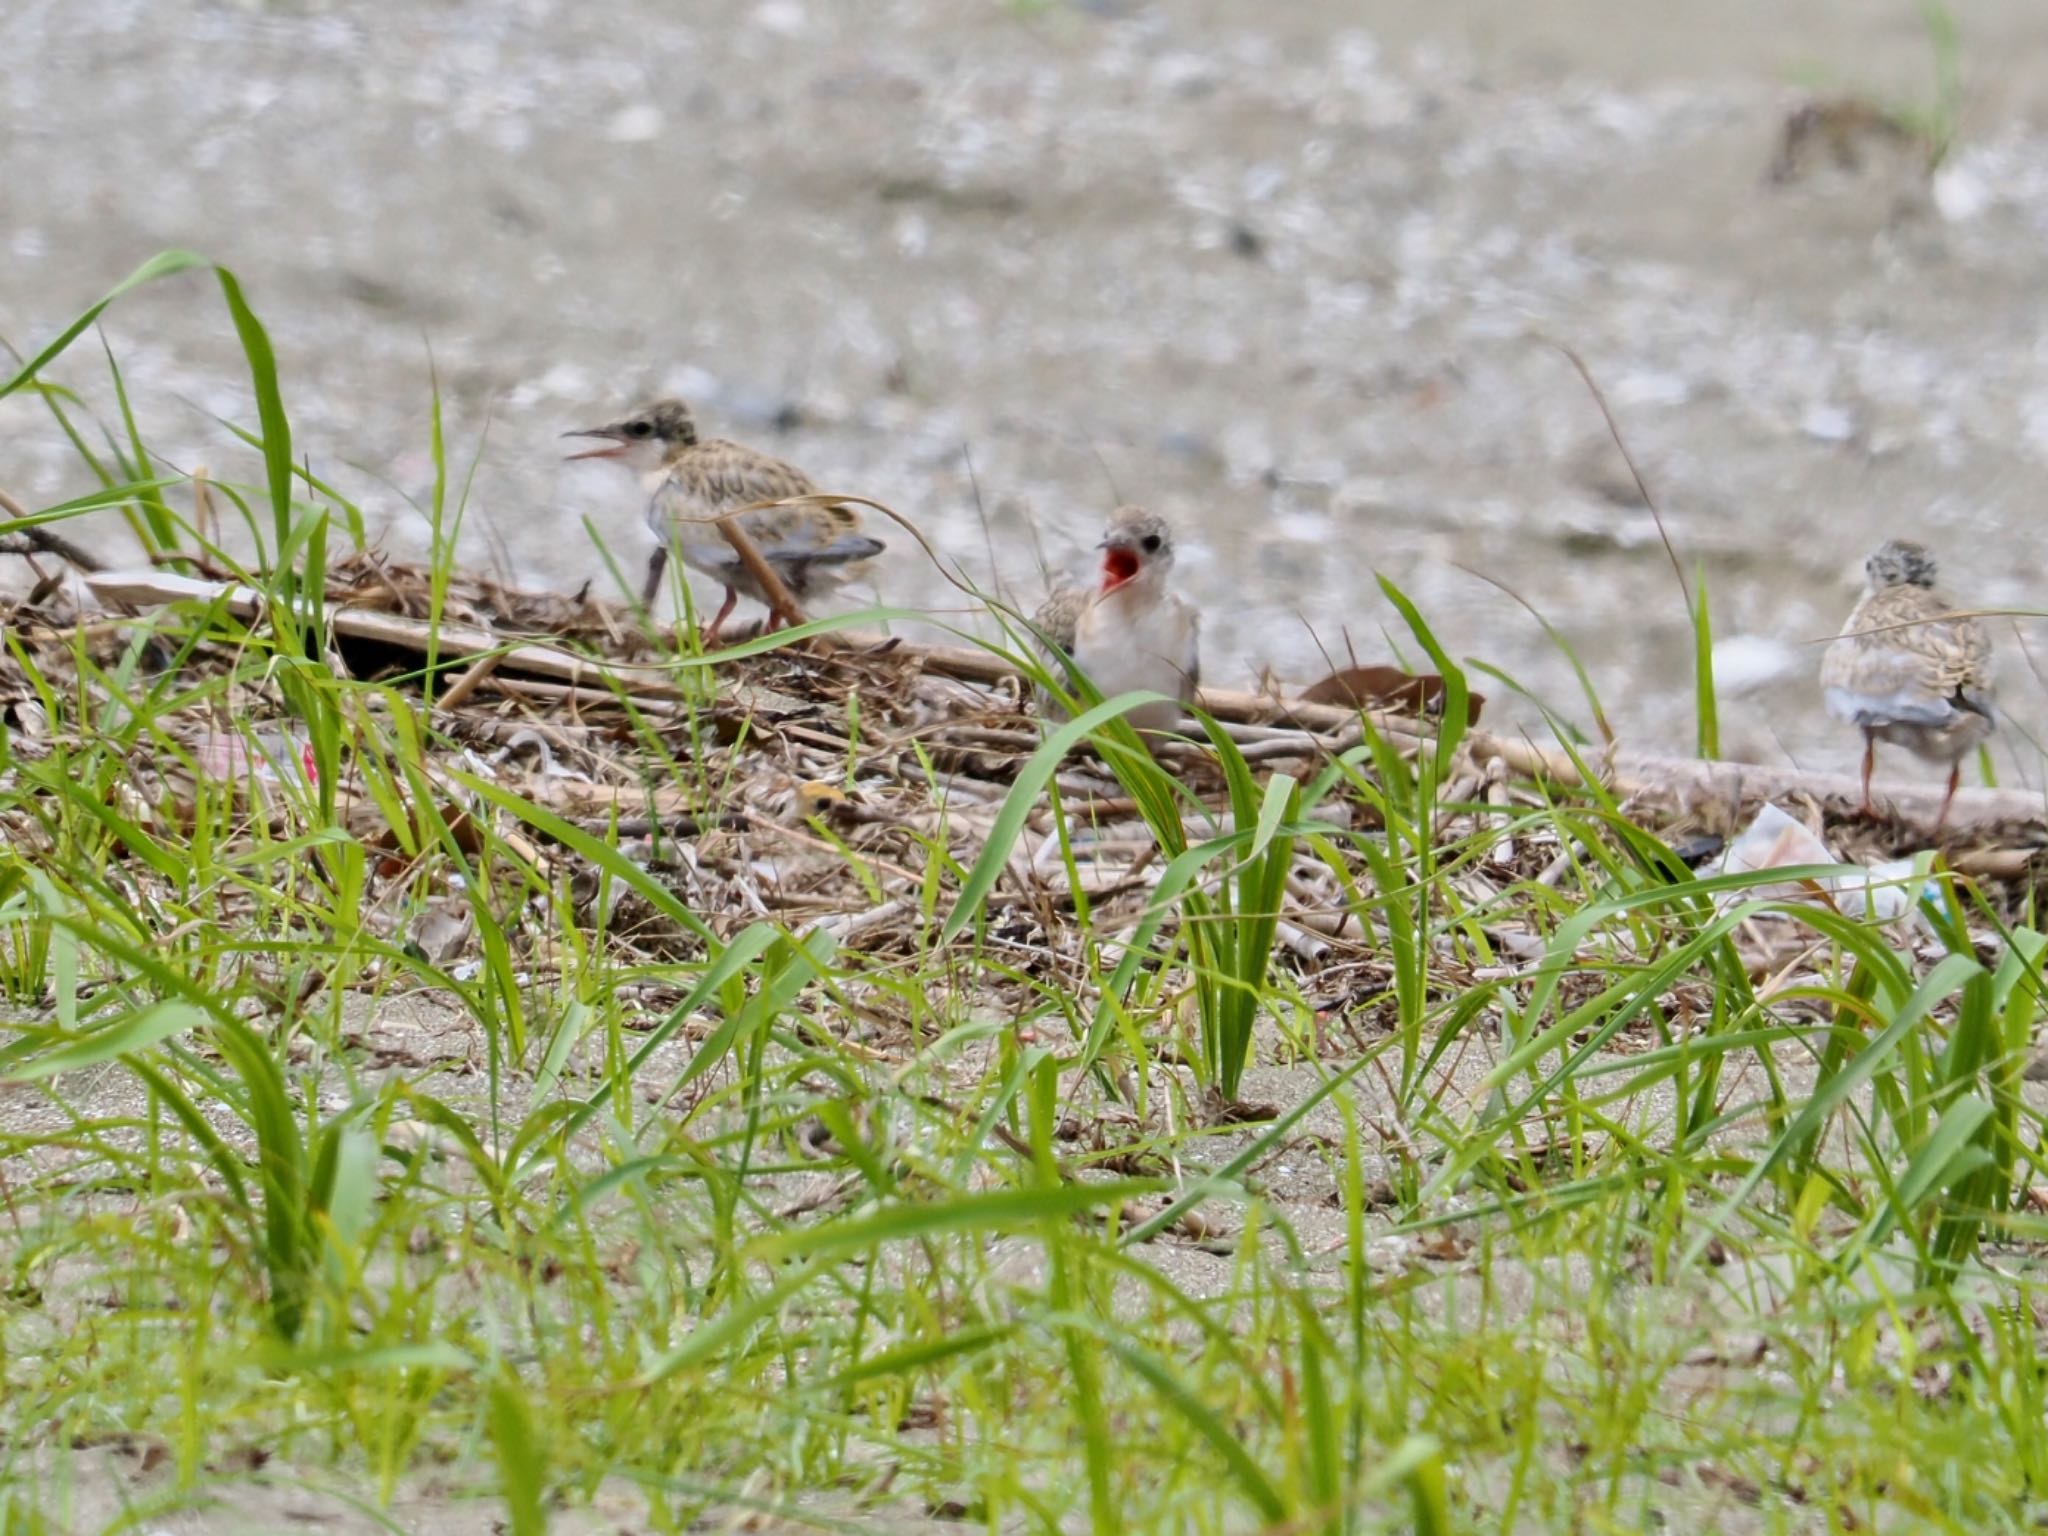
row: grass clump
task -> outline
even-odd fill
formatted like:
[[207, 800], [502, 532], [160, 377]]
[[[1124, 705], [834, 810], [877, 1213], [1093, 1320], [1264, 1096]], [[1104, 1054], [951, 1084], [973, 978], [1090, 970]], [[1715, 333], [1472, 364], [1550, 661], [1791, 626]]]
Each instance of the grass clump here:
[[[1779, 890], [1838, 870], [1697, 873], [1603, 792], [1506, 783], [1465, 716], [1463, 675], [1404, 596], [1389, 592], [1447, 686], [1440, 720], [1327, 714], [1307, 728], [1207, 714], [1196, 745], [1144, 744], [1100, 701], [1040, 743], [994, 691], [882, 647], [813, 648], [816, 625], [711, 658], [625, 626], [615, 605], [512, 592], [437, 558], [415, 573], [360, 548], [353, 512], [297, 463], [262, 327], [223, 273], [230, 316], [250, 356], [264, 484], [218, 491], [249, 512], [245, 559], [207, 536], [129, 423], [120, 473], [90, 497], [11, 521], [10, 536], [102, 506], [131, 507], [158, 554], [250, 589], [87, 624], [50, 593], [9, 615], [0, 851], [0, 1369], [13, 1425], [0, 1441], [0, 1521], [8, 1530], [123, 1529], [205, 1507], [260, 1521], [279, 1487], [372, 1529], [591, 1529], [616, 1516], [661, 1530], [769, 1514], [819, 1526], [940, 1520], [1001, 1529], [1272, 1530], [2008, 1529], [2032, 1521], [2041, 1484], [2040, 1111], [2022, 1082], [2045, 949], [2029, 894], [1922, 867], [1911, 920], [1883, 927]], [[35, 390], [97, 308], [8, 386]], [[537, 670], [539, 652], [586, 658], [574, 680]]]

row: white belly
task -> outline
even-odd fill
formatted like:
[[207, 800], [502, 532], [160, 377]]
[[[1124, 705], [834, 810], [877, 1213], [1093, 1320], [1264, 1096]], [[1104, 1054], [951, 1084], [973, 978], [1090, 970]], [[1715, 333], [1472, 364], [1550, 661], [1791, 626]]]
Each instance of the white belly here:
[[[1157, 692], [1184, 703], [1193, 700], [1198, 669], [1197, 619], [1192, 609], [1177, 598], [1146, 592], [1134, 584], [1095, 601], [1077, 622], [1073, 659], [1105, 699], [1134, 690]], [[1182, 713], [1175, 703], [1157, 702], [1137, 707], [1125, 716], [1137, 729], [1170, 730]]]

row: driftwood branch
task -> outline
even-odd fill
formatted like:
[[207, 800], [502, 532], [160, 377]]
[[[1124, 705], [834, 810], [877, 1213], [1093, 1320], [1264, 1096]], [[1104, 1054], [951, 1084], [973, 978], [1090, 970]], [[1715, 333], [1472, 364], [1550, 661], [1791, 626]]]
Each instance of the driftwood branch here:
[[[31, 525], [16, 531], [16, 535], [36, 551], [45, 552], [62, 559], [84, 572], [97, 572], [105, 568], [102, 561], [44, 525]], [[10, 519], [21, 520], [31, 515], [23, 505], [4, 490], [0, 490], [0, 511]]]
[[[1590, 748], [1581, 755], [1613, 794], [1642, 806], [1678, 813], [1692, 812], [1711, 802], [1734, 808], [1766, 801], [1807, 797], [1843, 814], [1861, 803], [1861, 785], [1858, 777], [1722, 761], [1682, 759], [1622, 749], [1605, 752]], [[2048, 799], [2041, 791], [1985, 788], [1959, 789], [1946, 820], [1949, 832], [2048, 825]], [[1480, 763], [1500, 758], [1516, 776], [1564, 786], [1582, 785], [1584, 777], [1566, 752], [1527, 741], [1474, 732], [1467, 739], [1467, 748]], [[1873, 799], [1901, 821], [1931, 830], [1939, 812], [1944, 785], [1933, 782], [1874, 786]]]
[[[514, 640], [484, 628], [444, 620], [439, 624], [377, 610], [342, 606], [330, 609], [327, 617], [337, 635], [426, 653], [431, 644], [446, 662], [500, 651], [497, 670], [515, 671], [573, 685], [604, 686], [611, 682], [634, 693], [657, 698], [680, 698], [680, 690], [664, 671], [652, 666], [596, 661], [543, 642]], [[221, 604], [226, 612], [244, 623], [254, 622], [267, 602], [263, 594], [245, 586], [151, 571], [106, 573], [87, 577], [86, 585], [102, 603], [153, 606], [179, 601]]]
[[[1243, 723], [1284, 723], [1310, 730], [1336, 732], [1355, 725], [1359, 717], [1356, 709], [1283, 698], [1269, 694], [1207, 688], [1197, 691], [1196, 706], [1220, 720]], [[889, 648], [890, 653], [914, 660], [928, 674], [988, 685], [1022, 677], [1017, 669], [997, 654], [978, 648], [919, 644], [876, 633], [848, 632], [835, 637], [843, 644], [862, 649]], [[1413, 737], [1419, 734], [1419, 721], [1379, 710], [1366, 712], [1376, 727], [1391, 735]]]
[[[1842, 815], [1860, 803], [1860, 783], [1854, 776], [1663, 756], [1618, 748], [1582, 752], [1588, 767], [1611, 792], [1644, 808], [1689, 815], [1713, 804], [1734, 813], [1765, 800], [1809, 798]], [[497, 653], [496, 668], [576, 688], [617, 689], [641, 698], [671, 700], [682, 692], [660, 667], [592, 660], [539, 640], [515, 640], [475, 626], [410, 618], [376, 610], [340, 606], [328, 612], [338, 635], [426, 652], [430, 644], [448, 661]], [[1283, 724], [1315, 735], [1326, 752], [1356, 741], [1359, 711], [1242, 691], [1203, 689], [1197, 705], [1218, 720], [1242, 724]], [[145, 571], [88, 576], [87, 584], [102, 602], [145, 606], [183, 600], [219, 603], [244, 623], [257, 618], [265, 600], [258, 591], [238, 585]], [[997, 654], [968, 647], [924, 645], [877, 634], [835, 635], [833, 643], [888, 655], [933, 675], [989, 686], [1019, 675]], [[2048, 795], [2038, 791], [1976, 788], [1959, 790], [1947, 816], [1949, 834], [2048, 828]], [[1581, 785], [1584, 777], [1568, 752], [1522, 739], [1473, 729], [1462, 744], [1481, 776], [1496, 759], [1515, 777], [1568, 787]], [[1943, 786], [1931, 782], [1878, 787], [1877, 798], [1897, 819], [1920, 830], [1934, 827]], [[1435, 723], [1375, 710], [1364, 713], [1377, 731], [1400, 742], [1418, 742], [1434, 735]]]

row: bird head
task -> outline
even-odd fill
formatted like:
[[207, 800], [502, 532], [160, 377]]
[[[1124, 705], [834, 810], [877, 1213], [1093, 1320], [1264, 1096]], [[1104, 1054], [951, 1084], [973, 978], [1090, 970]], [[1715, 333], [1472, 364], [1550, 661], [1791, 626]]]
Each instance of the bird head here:
[[1103, 592], [1110, 592], [1143, 575], [1163, 575], [1173, 564], [1174, 552], [1170, 529], [1162, 518], [1141, 508], [1128, 506], [1118, 509], [1100, 546], [1103, 552]]
[[1896, 586], [1933, 587], [1936, 577], [1935, 561], [1929, 551], [1919, 543], [1894, 539], [1882, 544], [1866, 561], [1865, 570], [1870, 589], [1874, 591]]
[[694, 419], [686, 403], [675, 399], [664, 399], [652, 403], [619, 420], [597, 427], [569, 432], [563, 436], [601, 439], [597, 446], [569, 455], [571, 459], [605, 458], [620, 462], [638, 473], [660, 469], [678, 449], [694, 445], [698, 440]]

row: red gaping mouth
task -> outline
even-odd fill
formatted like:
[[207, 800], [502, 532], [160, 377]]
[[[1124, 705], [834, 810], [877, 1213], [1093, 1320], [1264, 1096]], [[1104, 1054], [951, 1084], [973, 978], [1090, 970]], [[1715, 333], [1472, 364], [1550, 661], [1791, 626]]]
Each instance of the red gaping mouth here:
[[1105, 551], [1103, 564], [1104, 592], [1110, 591], [1133, 579], [1138, 573], [1140, 563], [1136, 554], [1128, 548], [1113, 546]]

